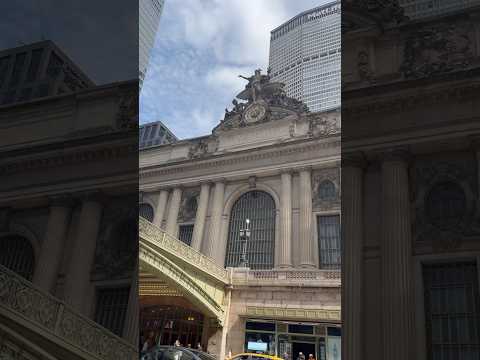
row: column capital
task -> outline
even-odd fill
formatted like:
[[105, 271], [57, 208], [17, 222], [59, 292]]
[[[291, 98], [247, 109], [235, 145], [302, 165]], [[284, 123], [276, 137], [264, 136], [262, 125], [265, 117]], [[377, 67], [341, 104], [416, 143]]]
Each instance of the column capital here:
[[71, 207], [75, 204], [75, 200], [73, 196], [70, 194], [60, 194], [58, 195], [53, 195], [49, 197], [49, 204], [50, 206], [63, 207]]
[[298, 173], [304, 172], [308, 172], [311, 173], [313, 169], [313, 168], [314, 167], [306, 165], [308, 166], [305, 166], [299, 167], [295, 169]]
[[103, 204], [108, 201], [108, 196], [103, 192], [99, 190], [93, 190], [91, 191], [86, 191], [75, 194], [77, 199], [78, 199], [83, 202], [96, 202], [102, 204]]
[[378, 152], [378, 155], [382, 162], [407, 162], [411, 159], [411, 154], [408, 147], [404, 146], [397, 146], [399, 147], [394, 147], [386, 149], [384, 149]]
[[342, 153], [341, 158], [341, 167], [352, 167], [364, 169], [367, 165], [367, 161], [363, 152], [359, 151], [354, 151], [356, 152]]
[[212, 179], [212, 183], [221, 183], [225, 184], [227, 181], [227, 179], [225, 177], [222, 177], [218, 178]]
[[281, 169], [280, 172], [281, 175], [285, 174], [292, 175], [293, 175], [294, 171], [292, 168], [283, 168], [285, 169]]

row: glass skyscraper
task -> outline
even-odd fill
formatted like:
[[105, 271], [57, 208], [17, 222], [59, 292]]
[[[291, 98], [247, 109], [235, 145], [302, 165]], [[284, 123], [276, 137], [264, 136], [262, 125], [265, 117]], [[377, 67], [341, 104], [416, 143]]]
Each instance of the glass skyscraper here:
[[341, 68], [341, 6], [339, 0], [331, 3], [303, 12], [271, 31], [269, 67], [272, 80], [285, 83], [285, 88], [287, 95], [302, 101], [306, 103], [312, 112], [329, 110], [340, 107], [341, 101]]
[[480, 5], [480, 0], [399, 0], [399, 4], [404, 8], [405, 15], [412, 19], [422, 18], [431, 16], [442, 15], [448, 13], [453, 12], [467, 8], [471, 6]]
[[155, 41], [155, 37], [158, 27], [164, 4], [164, 0], [140, 0], [139, 3], [139, 75], [140, 89], [142, 85], [148, 66], [150, 53]]

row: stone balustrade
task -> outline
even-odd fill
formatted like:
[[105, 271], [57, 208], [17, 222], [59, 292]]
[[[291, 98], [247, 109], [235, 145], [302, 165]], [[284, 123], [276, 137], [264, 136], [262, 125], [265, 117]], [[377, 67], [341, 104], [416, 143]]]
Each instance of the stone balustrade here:
[[144, 218], [140, 217], [139, 220], [139, 233], [143, 239], [169, 253], [196, 268], [200, 268], [207, 273], [225, 284], [229, 283], [229, 279], [227, 270], [217, 265], [214, 260], [194, 249], [190, 246], [177, 239], [160, 228], [154, 225]]
[[95, 322], [81, 315], [58, 299], [43, 291], [38, 289], [30, 282], [4, 267], [0, 265], [0, 315], [17, 323], [20, 319], [22, 323], [27, 323], [29, 328], [38, 329], [38, 335], [56, 343], [72, 355], [72, 358], [79, 356], [86, 359], [94, 359], [129, 360], [138, 357], [136, 346], [115, 335]]
[[274, 270], [255, 270], [236, 268], [233, 271], [233, 285], [266, 286], [312, 286], [316, 287], [320, 286], [325, 287], [339, 287], [341, 283], [341, 272], [338, 270], [310, 270], [296, 269]]

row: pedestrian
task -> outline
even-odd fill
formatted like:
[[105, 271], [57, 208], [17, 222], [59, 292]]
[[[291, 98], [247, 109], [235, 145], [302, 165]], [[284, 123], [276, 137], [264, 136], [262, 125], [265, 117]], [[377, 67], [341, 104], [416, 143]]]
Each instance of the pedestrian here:
[[285, 352], [283, 355], [283, 359], [285, 360], [289, 360], [289, 356], [288, 352]]
[[143, 345], [142, 352], [146, 352], [153, 348], [155, 345], [155, 333], [152, 331], [151, 331], [145, 341]]
[[309, 354], [308, 360], [315, 360], [314, 356], [312, 355], [314, 354]]
[[197, 345], [197, 350], [199, 351], [203, 351], [203, 349], [201, 344], [200, 341]]
[[181, 344], [179, 339], [177, 339], [174, 344], [175, 347], [181, 347]]
[[297, 359], [298, 360], [305, 360], [305, 354], [304, 356], [303, 352], [299, 352]]

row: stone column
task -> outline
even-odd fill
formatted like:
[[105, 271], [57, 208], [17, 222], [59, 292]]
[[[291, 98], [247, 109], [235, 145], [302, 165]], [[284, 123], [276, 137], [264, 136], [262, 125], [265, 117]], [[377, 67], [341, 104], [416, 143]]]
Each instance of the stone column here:
[[411, 337], [413, 320], [412, 316], [411, 265], [411, 229], [407, 153], [400, 149], [395, 149], [384, 154], [382, 165], [382, 204], [383, 224], [382, 228], [383, 236], [381, 249], [382, 253], [383, 299], [382, 332], [384, 336], [383, 347], [383, 359], [400, 360], [414, 358], [411, 353], [412, 345]]
[[201, 247], [202, 239], [204, 233], [205, 221], [207, 213], [208, 203], [209, 199], [210, 185], [209, 183], [202, 183], [201, 186], [200, 196], [195, 221], [194, 228], [192, 236], [192, 241], [191, 246], [196, 250], [200, 251]]
[[46, 292], [51, 292], [53, 289], [57, 280], [59, 268], [63, 253], [64, 245], [66, 240], [67, 232], [71, 214], [72, 202], [70, 198], [62, 197], [52, 198], [46, 232], [42, 244], [33, 279], [33, 283]]
[[79, 218], [78, 227], [66, 275], [65, 284], [65, 300], [78, 311], [86, 315], [87, 309], [87, 305], [85, 301], [90, 283], [90, 274], [94, 260], [97, 238], [99, 230], [102, 212], [102, 205], [98, 198], [90, 196], [83, 200]]
[[223, 263], [223, 259], [219, 259], [221, 253], [220, 244], [220, 239], [222, 219], [223, 208], [224, 202], [225, 182], [224, 178], [220, 180], [215, 182], [214, 192], [213, 197], [213, 203], [211, 215], [210, 228], [209, 234], [206, 240], [205, 254], [215, 259], [219, 264]]
[[138, 276], [139, 278], [138, 263], [138, 258], [132, 274], [132, 278], [129, 296], [128, 305], [123, 334], [123, 337], [128, 341], [138, 347], [139, 339], [139, 300], [138, 302], [139, 297]]
[[315, 246], [312, 231], [312, 196], [311, 173], [311, 168], [305, 168], [300, 170], [299, 174], [300, 176], [299, 203], [299, 221], [300, 219], [299, 230], [300, 262], [300, 267], [309, 268], [315, 268]]
[[158, 199], [153, 222], [157, 227], [161, 227], [164, 216], [166, 209], [168, 199], [169, 191], [164, 189], [160, 191], [160, 193]]
[[182, 194], [182, 191], [180, 187], [176, 187], [173, 191], [171, 197], [170, 205], [167, 214], [167, 218], [166, 229], [165, 229], [167, 233], [176, 237], [177, 231], [177, 220], [179, 212]]
[[362, 272], [363, 252], [362, 254], [363, 238], [363, 158], [359, 153], [350, 155], [342, 155], [342, 229], [342, 237], [343, 247], [342, 262], [343, 266], [342, 273], [342, 329], [342, 356], [346, 359], [361, 360], [363, 356], [362, 343], [362, 314], [363, 310], [362, 283], [363, 279]]
[[280, 211], [280, 250], [279, 248], [280, 257], [278, 266], [281, 268], [287, 268], [292, 266], [292, 241], [291, 237], [292, 229], [292, 176], [289, 170], [281, 173], [282, 188], [281, 186]]

